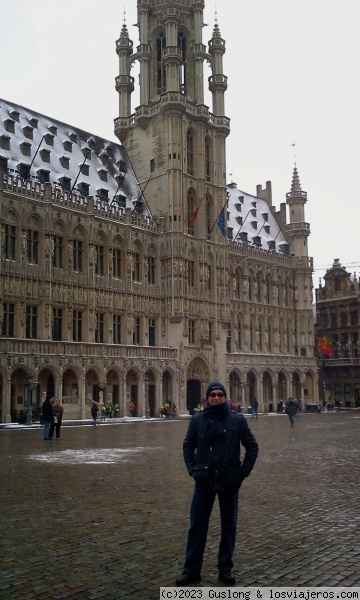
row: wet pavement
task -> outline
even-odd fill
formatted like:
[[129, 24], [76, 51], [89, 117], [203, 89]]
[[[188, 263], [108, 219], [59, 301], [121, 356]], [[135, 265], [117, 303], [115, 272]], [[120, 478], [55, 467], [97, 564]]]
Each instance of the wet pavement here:
[[[156, 600], [161, 586], [173, 586], [175, 578], [182, 570], [193, 484], [184, 467], [182, 456], [182, 441], [188, 425], [188, 419], [134, 421], [110, 425], [63, 427], [61, 440], [43, 441], [41, 428], [18, 430], [0, 429], [0, 495], [1, 511], [0, 534], [0, 600], [63, 599], [105, 600], [132, 599]], [[237, 586], [360, 586], [360, 522], [359, 499], [360, 462], [360, 411], [302, 415], [291, 429], [287, 416], [260, 416], [258, 420], [247, 418], [260, 446], [259, 457], [253, 472], [241, 489], [237, 546], [234, 558]], [[217, 505], [212, 514], [203, 567], [203, 586], [221, 586], [217, 578], [217, 551], [219, 539], [219, 519]]]

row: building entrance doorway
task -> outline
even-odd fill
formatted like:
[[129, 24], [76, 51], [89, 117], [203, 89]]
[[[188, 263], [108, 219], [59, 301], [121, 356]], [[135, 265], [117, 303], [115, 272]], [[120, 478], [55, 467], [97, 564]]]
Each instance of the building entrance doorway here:
[[187, 382], [187, 403], [186, 405], [190, 415], [194, 414], [194, 410], [200, 402], [201, 398], [201, 384], [199, 380], [195, 379], [188, 379]]

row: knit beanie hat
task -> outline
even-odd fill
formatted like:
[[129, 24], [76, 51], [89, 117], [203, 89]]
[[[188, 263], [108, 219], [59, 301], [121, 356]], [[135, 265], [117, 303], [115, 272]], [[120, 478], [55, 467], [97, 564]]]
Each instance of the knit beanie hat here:
[[225, 399], [227, 395], [225, 388], [220, 382], [215, 380], [209, 384], [206, 393], [206, 399], [208, 399], [210, 394], [213, 390], [220, 390], [224, 393]]

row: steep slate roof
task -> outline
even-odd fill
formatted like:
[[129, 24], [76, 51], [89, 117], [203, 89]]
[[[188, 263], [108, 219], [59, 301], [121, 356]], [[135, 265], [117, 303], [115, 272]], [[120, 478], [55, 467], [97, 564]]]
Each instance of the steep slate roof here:
[[233, 241], [263, 249], [264, 250], [273, 250], [277, 252], [286, 253], [287, 247], [287, 242], [281, 231], [279, 233], [279, 227], [266, 201], [238, 189], [235, 183], [231, 183], [228, 187], [228, 202], [227, 206], [228, 214], [228, 220], [227, 224], [228, 228], [232, 228], [232, 233]]
[[[118, 144], [13, 103], [0, 99], [0, 139], [0, 160], [5, 160], [9, 171], [14, 174], [18, 173], [22, 164], [30, 168], [30, 178], [38, 179], [41, 171], [48, 172], [49, 180], [52, 185], [61, 185], [61, 181], [64, 177], [70, 180], [70, 188], [84, 195], [84, 185], [88, 187], [88, 195], [103, 198], [104, 189], [109, 203], [120, 201], [121, 206], [142, 212], [150, 216], [145, 197], [142, 193], [124, 147]], [[238, 243], [278, 252], [285, 252], [286, 242], [266, 201], [238, 189], [234, 182], [228, 185], [227, 228], [232, 230], [232, 240]], [[88, 167], [88, 176], [80, 171], [82, 165]], [[5, 124], [12, 121], [13, 133]], [[23, 154], [24, 143], [30, 155]], [[107, 182], [100, 178], [106, 174]]]
[[[48, 172], [51, 185], [59, 185], [63, 177], [70, 179], [70, 190], [74, 185], [74, 191], [88, 189], [88, 196], [108, 198], [109, 202], [116, 201], [115, 194], [123, 207], [133, 208], [148, 214], [148, 210], [127, 155], [123, 146], [13, 103], [0, 99], [0, 138], [0, 158], [6, 161], [10, 173], [17, 174], [21, 165], [31, 166], [30, 178], [38, 179], [40, 171]], [[80, 170], [83, 164], [83, 170], [88, 168], [88, 175]], [[24, 154], [24, 144], [30, 155]], [[6, 122], [10, 122], [10, 128], [13, 132], [6, 126]]]

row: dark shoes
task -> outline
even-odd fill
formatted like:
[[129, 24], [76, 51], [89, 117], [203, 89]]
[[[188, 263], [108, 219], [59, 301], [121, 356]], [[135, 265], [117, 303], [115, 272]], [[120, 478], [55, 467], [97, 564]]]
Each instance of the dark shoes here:
[[236, 578], [234, 574], [232, 573], [231, 569], [227, 569], [219, 571], [219, 579], [224, 583], [228, 585], [232, 585], [236, 583]]
[[193, 583], [200, 582], [201, 580], [201, 575], [196, 573], [188, 572], [184, 572], [180, 577], [176, 579], [176, 585], [179, 586], [184, 586]]

